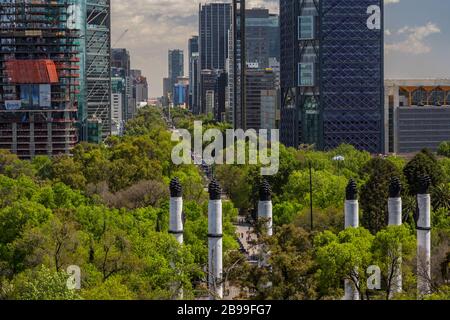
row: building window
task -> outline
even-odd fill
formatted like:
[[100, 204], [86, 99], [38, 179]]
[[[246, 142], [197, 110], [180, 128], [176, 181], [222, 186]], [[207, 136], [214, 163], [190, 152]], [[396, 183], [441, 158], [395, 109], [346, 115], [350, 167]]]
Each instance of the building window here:
[[314, 63], [299, 63], [298, 66], [298, 83], [300, 87], [309, 87], [314, 86], [315, 82], [315, 75], [314, 77], [315, 72]]
[[298, 19], [298, 39], [301, 40], [307, 40], [314, 39], [315, 30], [314, 25], [314, 16], [299, 16]]

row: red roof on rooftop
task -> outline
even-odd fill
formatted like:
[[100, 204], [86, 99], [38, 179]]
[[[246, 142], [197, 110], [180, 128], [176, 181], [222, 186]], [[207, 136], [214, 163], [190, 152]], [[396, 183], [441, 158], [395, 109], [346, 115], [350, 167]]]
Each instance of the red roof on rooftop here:
[[59, 80], [55, 63], [51, 60], [11, 60], [6, 62], [6, 70], [10, 83], [19, 84], [48, 84], [59, 83]]

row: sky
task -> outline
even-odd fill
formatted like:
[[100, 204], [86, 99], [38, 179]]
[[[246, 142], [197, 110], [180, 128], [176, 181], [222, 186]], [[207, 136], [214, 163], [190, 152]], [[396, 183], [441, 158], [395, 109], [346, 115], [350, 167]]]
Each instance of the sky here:
[[[162, 96], [162, 79], [168, 75], [168, 49], [183, 49], [185, 53], [185, 71], [187, 75], [187, 44], [190, 37], [198, 33], [198, 2], [222, 2], [227, 1], [187, 0], [112, 0], [112, 44], [114, 48], [125, 47], [130, 51], [132, 68], [141, 69], [149, 81], [150, 97]], [[390, 79], [413, 78], [450, 78], [450, 20], [448, 16], [450, 9], [450, 0], [385, 0], [385, 76]], [[248, 7], [267, 7], [273, 12], [278, 11], [278, 0], [248, 0]], [[128, 30], [124, 37], [118, 41], [124, 30]]]

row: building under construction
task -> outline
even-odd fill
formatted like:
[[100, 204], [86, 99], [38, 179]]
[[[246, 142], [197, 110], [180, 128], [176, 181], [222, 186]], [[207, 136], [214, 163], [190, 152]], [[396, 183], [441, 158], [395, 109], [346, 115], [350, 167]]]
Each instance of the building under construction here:
[[82, 121], [87, 130], [87, 137], [83, 135], [83, 140], [98, 143], [111, 134], [111, 37], [111, 20], [110, 16], [111, 8], [110, 0], [78, 0], [82, 9], [81, 13], [86, 16], [81, 19], [81, 27], [85, 35], [83, 48], [85, 57], [85, 86], [86, 90], [84, 104]]
[[68, 154], [78, 141], [77, 120], [80, 70], [79, 47], [80, 32], [76, 27], [74, 10], [77, 0], [0, 0], [0, 70], [1, 74], [0, 89], [0, 149], [8, 149], [25, 159], [40, 155]]

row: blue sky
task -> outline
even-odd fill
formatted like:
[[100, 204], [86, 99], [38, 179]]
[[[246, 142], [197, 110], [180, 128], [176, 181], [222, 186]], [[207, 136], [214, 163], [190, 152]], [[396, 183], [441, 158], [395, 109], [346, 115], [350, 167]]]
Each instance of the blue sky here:
[[450, 21], [449, 17], [450, 9], [450, 0], [400, 0], [399, 3], [387, 4], [385, 8], [386, 48], [386, 57], [385, 70], [387, 78], [450, 78]]
[[[450, 0], [385, 0], [386, 47], [385, 72], [387, 78], [450, 78]], [[130, 50], [132, 57], [132, 67], [142, 69], [149, 80], [150, 96], [158, 96], [162, 94], [162, 78], [167, 75], [167, 50], [175, 48], [182, 48], [187, 52], [187, 42], [189, 37], [197, 32], [197, 22], [198, 0], [112, 0], [112, 23], [113, 27], [112, 42], [116, 41], [124, 30], [129, 29], [127, 35], [118, 43], [116, 47], [126, 47]], [[248, 0], [250, 6], [268, 6], [272, 11], [277, 10], [278, 0]]]

